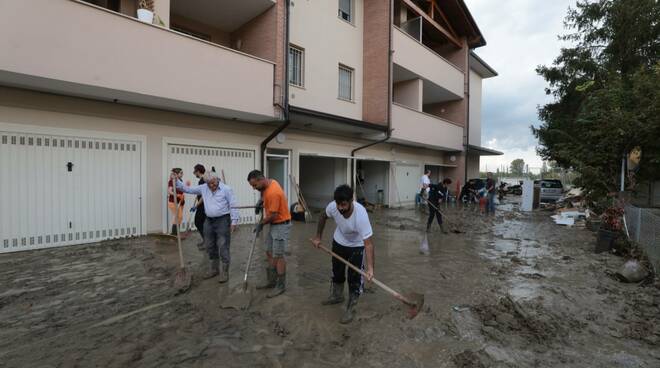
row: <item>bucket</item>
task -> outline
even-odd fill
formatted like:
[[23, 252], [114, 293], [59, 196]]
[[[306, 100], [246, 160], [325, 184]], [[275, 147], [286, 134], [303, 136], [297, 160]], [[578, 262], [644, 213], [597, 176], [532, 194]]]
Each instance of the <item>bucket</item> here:
[[619, 233], [603, 229], [598, 230], [597, 240], [595, 248], [595, 253], [599, 253], [607, 251], [610, 251], [613, 247], [614, 242]]
[[153, 23], [154, 16], [153, 12], [147, 9], [138, 9], [137, 12], [137, 16], [140, 21], [151, 24]]

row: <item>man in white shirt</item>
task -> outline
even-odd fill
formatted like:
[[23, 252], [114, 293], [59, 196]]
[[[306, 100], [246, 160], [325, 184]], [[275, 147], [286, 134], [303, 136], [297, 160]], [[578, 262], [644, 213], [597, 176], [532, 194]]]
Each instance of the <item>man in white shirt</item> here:
[[[179, 179], [176, 184], [177, 189], [190, 194], [201, 195], [206, 216], [203, 228], [205, 245], [210, 259], [210, 269], [204, 276], [205, 280], [220, 274], [219, 282], [224, 283], [228, 281], [228, 271], [230, 263], [230, 238], [237, 225], [239, 218], [238, 204], [230, 187], [220, 182], [217, 176], [208, 173], [204, 176], [205, 184], [185, 187]], [[220, 270], [220, 258], [223, 264], [222, 270]]]
[[424, 209], [424, 204], [426, 203], [426, 199], [428, 199], [428, 195], [430, 188], [431, 182], [430, 178], [431, 170], [427, 169], [426, 169], [424, 173], [420, 179], [420, 193], [419, 191], [420, 199], [419, 203]]
[[[367, 262], [366, 273], [369, 280], [374, 276], [374, 247], [371, 239], [373, 234], [366, 209], [361, 205], [353, 200], [353, 190], [347, 185], [341, 185], [334, 190], [334, 202], [330, 202], [320, 217], [316, 235], [311, 241], [318, 249], [321, 239], [327, 218], [333, 218], [337, 225], [334, 233], [332, 250], [337, 254], [358, 268], [364, 269], [365, 252]], [[346, 265], [333, 257], [332, 262], [332, 273], [333, 271], [331, 294], [322, 304], [327, 305], [337, 304], [344, 301], [343, 290], [344, 282], [348, 279], [349, 298], [345, 313], [340, 321], [343, 325], [349, 323], [354, 319], [354, 310], [359, 297], [363, 290], [363, 283], [362, 276], [357, 272], [349, 268], [346, 278]]]

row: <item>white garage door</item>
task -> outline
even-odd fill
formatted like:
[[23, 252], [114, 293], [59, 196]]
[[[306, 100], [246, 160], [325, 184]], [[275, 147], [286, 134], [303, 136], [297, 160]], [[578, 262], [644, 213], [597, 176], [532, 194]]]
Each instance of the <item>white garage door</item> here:
[[0, 214], [0, 253], [85, 243], [142, 234], [141, 221], [141, 141], [102, 139], [89, 137], [53, 134], [32, 134], [4, 131], [0, 125]]
[[422, 173], [421, 165], [400, 164], [396, 164], [394, 169], [395, 173], [396, 186], [398, 190], [398, 195], [397, 200], [404, 204], [409, 204], [414, 203], [415, 197], [419, 190], [419, 184]]
[[[255, 150], [249, 150], [191, 145], [169, 144], [167, 152], [168, 171], [173, 168], [182, 168], [184, 172], [184, 182], [189, 181], [196, 186], [198, 180], [192, 175], [193, 167], [197, 164], [203, 164], [208, 172], [214, 167], [218, 177], [222, 178], [223, 171], [226, 182], [232, 189], [240, 206], [247, 206], [254, 205], [258, 198], [258, 192], [254, 191], [247, 181], [247, 176], [249, 172], [255, 169]], [[195, 195], [186, 195], [183, 222], [183, 228], [194, 227], [194, 218], [189, 218], [189, 209], [194, 203]], [[250, 224], [255, 222], [256, 218], [254, 210], [248, 209], [240, 210], [240, 224]], [[167, 212], [167, 224], [171, 223], [169, 210]]]

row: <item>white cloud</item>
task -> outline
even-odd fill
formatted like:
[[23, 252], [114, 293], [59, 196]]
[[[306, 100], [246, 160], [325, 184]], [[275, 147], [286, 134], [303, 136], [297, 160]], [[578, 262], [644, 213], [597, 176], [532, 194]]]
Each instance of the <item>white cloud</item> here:
[[508, 0], [504, 1], [482, 0], [465, 0], [487, 42], [487, 46], [474, 50], [499, 73], [498, 77], [485, 80], [483, 87], [482, 140], [486, 145], [504, 152], [504, 156], [482, 157], [482, 170], [487, 164], [490, 169], [502, 164], [509, 164], [514, 158], [522, 158], [533, 167], [540, 167], [542, 161], [536, 154], [536, 139], [532, 136], [529, 126], [533, 124], [538, 126], [537, 107], [550, 101], [550, 97], [544, 94], [545, 82], [534, 70], [539, 65], [549, 65], [559, 53], [562, 43], [557, 36], [566, 32], [562, 25], [568, 6], [574, 6], [576, 0]]

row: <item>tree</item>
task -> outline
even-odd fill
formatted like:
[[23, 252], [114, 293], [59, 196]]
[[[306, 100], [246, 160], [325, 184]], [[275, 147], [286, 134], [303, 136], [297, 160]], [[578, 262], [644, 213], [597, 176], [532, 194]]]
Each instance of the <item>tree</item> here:
[[523, 159], [518, 158], [518, 159], [513, 160], [510, 165], [510, 170], [512, 175], [515, 176], [522, 176], [524, 171], [525, 165], [525, 163]]
[[538, 153], [544, 160], [553, 160], [562, 169], [572, 169], [579, 175], [575, 182], [594, 197], [600, 197], [618, 189], [622, 155], [639, 146], [642, 152], [639, 179], [656, 179], [660, 176], [660, 96], [657, 87], [660, 83], [660, 24], [660, 4], [655, 0], [593, 0], [578, 2], [575, 8], [569, 10], [565, 20], [566, 27], [574, 32], [559, 38], [573, 42], [573, 47], [563, 48], [551, 66], [539, 66], [536, 71], [549, 83], [545, 93], [554, 96], [554, 101], [541, 107], [538, 115], [543, 124], [538, 128], [531, 127], [539, 141]]

